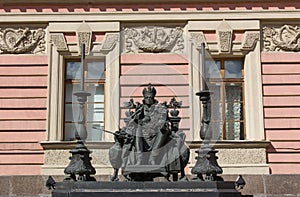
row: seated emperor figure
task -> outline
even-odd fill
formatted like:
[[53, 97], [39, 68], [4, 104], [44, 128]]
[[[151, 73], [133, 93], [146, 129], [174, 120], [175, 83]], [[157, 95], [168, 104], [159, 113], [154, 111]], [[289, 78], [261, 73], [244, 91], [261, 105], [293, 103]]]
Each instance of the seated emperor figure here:
[[135, 141], [134, 143], [136, 156], [135, 161], [132, 165], [159, 165], [163, 158], [162, 158], [166, 152], [162, 149], [166, 143], [171, 132], [169, 128], [168, 117], [168, 110], [166, 106], [162, 104], [159, 104], [155, 97], [156, 93], [156, 89], [149, 84], [147, 88], [144, 88], [143, 93], [143, 103], [138, 106], [129, 123], [126, 132], [131, 134], [135, 136]]

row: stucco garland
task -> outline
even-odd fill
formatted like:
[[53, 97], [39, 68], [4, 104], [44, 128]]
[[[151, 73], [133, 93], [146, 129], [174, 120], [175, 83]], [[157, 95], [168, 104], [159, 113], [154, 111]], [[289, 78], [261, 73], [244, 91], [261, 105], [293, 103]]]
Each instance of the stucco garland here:
[[43, 29], [33, 30], [28, 29], [30, 28], [20, 29], [7, 28], [3, 30], [1, 28], [0, 31], [0, 54], [30, 54], [45, 53], [45, 32]]

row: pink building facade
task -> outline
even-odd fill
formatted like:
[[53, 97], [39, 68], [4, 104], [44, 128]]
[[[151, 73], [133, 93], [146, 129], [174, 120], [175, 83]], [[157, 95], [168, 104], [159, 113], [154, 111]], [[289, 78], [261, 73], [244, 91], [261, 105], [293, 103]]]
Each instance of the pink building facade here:
[[[149, 82], [157, 87], [157, 99], [162, 102], [167, 101], [174, 97], [184, 103], [180, 111], [181, 120], [180, 127], [187, 135], [187, 142], [191, 149], [191, 160], [186, 170], [188, 174], [195, 163], [195, 151], [201, 144], [199, 130], [201, 125], [202, 109], [200, 101], [195, 95], [202, 87], [202, 70], [206, 70], [205, 79], [217, 93], [214, 102], [219, 115], [214, 122], [219, 134], [214, 145], [218, 151], [219, 163], [228, 177], [243, 174], [251, 176], [263, 176], [300, 174], [300, 65], [299, 44], [300, 2], [270, 1], [263, 2], [257, 1], [246, 2], [237, 0], [217, 1], [192, 0], [183, 2], [175, 0], [164, 2], [154, 0], [148, 1], [125, 0], [127, 1], [68, 0], [64, 2], [39, 0], [29, 1], [0, 1], [0, 176], [36, 176], [53, 175], [62, 176], [70, 155], [68, 151], [75, 146], [74, 137], [74, 124], [76, 104], [72, 95], [78, 84], [77, 70], [73, 70], [80, 60], [80, 47], [83, 42], [87, 45], [86, 58], [88, 63], [86, 67], [87, 88], [92, 94], [86, 114], [92, 114], [87, 123], [89, 131], [88, 146], [92, 151], [93, 163], [98, 175], [108, 175], [112, 173], [108, 158], [108, 150], [113, 142], [113, 137], [100, 132], [95, 127], [115, 131], [124, 125], [125, 110], [123, 103], [131, 99], [142, 102], [142, 90]], [[205, 43], [208, 68], [202, 68], [201, 43]], [[240, 64], [232, 72], [228, 63]], [[218, 76], [213, 78], [215, 72]]]

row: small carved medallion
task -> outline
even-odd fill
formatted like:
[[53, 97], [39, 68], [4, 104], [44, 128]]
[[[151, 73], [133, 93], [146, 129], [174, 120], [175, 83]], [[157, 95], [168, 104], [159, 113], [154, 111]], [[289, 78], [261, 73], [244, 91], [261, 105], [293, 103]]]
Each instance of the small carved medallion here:
[[44, 41], [45, 34], [44, 30], [40, 29], [36, 30], [30, 30], [29, 28], [21, 29], [16, 30], [11, 28], [9, 28], [2, 30], [0, 28], [0, 54], [31, 54], [44, 53], [45, 51], [45, 39]]
[[144, 27], [127, 28], [124, 30], [125, 38], [125, 52], [141, 53], [145, 52], [146, 53], [154, 53], [173, 52], [182, 53], [184, 48], [183, 30], [181, 27], [171, 28], [167, 27], [149, 26]]
[[285, 25], [280, 28], [270, 27], [265, 27], [264, 26], [263, 31], [264, 51], [293, 51], [297, 52], [300, 51], [300, 30], [298, 26]]

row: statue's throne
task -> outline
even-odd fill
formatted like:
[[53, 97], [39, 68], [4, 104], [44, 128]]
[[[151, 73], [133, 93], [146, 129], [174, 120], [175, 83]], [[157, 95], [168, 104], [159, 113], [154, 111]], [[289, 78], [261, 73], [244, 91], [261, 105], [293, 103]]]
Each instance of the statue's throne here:
[[[189, 159], [189, 149], [184, 142], [185, 140], [185, 133], [179, 129], [179, 124], [181, 120], [178, 109], [182, 106], [182, 102], [177, 102], [175, 98], [172, 98], [170, 102], [159, 103], [154, 98], [154, 104], [149, 107], [144, 104], [136, 103], [135, 104], [132, 98], [129, 102], [124, 103], [127, 109], [125, 121], [125, 126], [120, 132], [121, 136], [126, 136], [120, 144], [120, 139], [116, 141], [117, 145], [115, 145], [123, 150], [119, 154], [121, 158], [121, 164], [119, 165], [122, 170], [122, 174], [129, 180], [136, 181], [151, 181], [156, 177], [164, 177], [168, 179], [172, 174], [174, 182], [178, 180], [178, 173], [181, 173], [181, 179], [186, 179], [184, 171]], [[149, 83], [148, 90], [157, 92]], [[145, 93], [145, 87], [143, 94]]]

